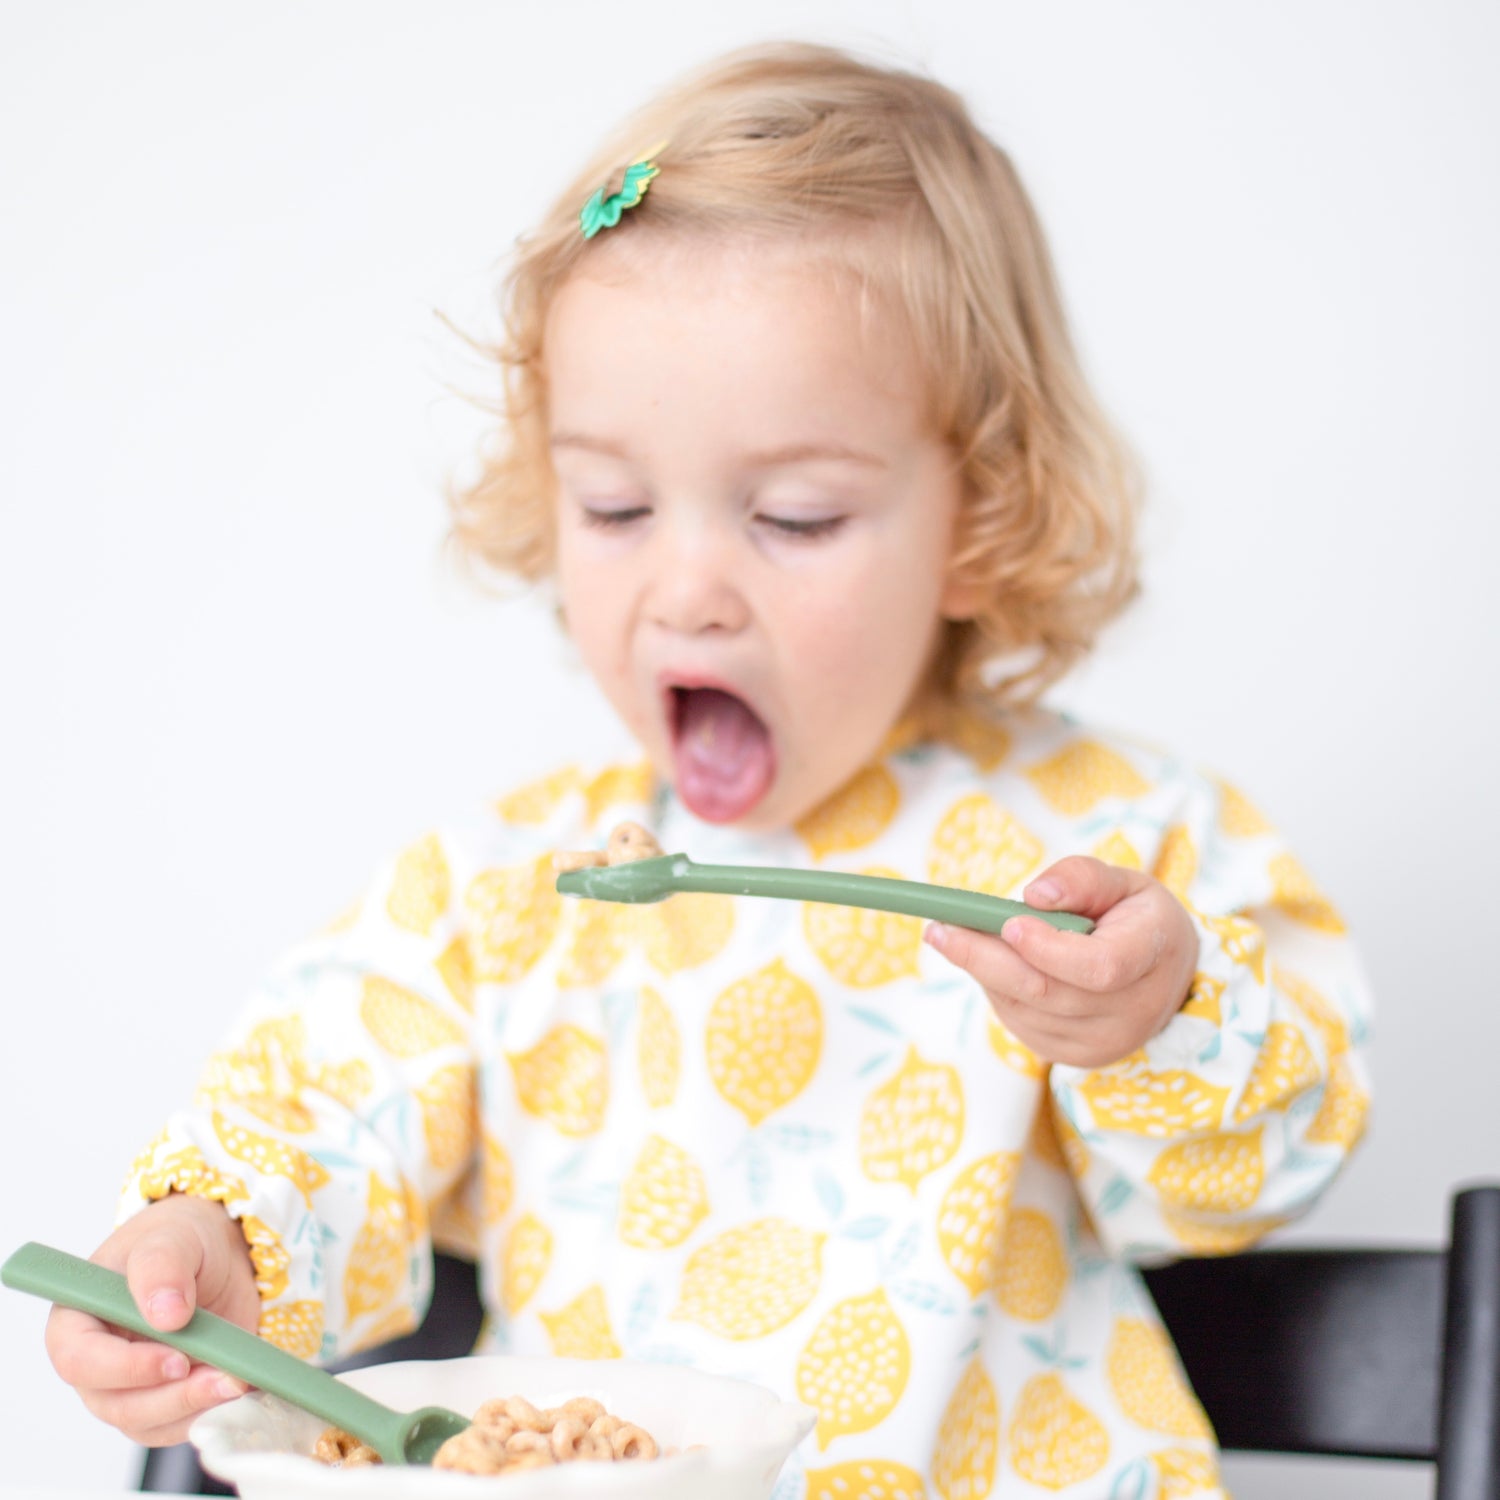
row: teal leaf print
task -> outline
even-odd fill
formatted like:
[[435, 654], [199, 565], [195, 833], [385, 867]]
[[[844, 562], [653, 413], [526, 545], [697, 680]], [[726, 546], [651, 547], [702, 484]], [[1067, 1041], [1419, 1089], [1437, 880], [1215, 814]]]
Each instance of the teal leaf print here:
[[903, 1035], [901, 1029], [892, 1021], [877, 1012], [861, 1007], [852, 1005], [847, 1008], [848, 1014], [873, 1028], [898, 1038]]
[[1059, 1350], [1054, 1344], [1050, 1343], [1035, 1335], [1028, 1335], [1022, 1338], [1023, 1346], [1029, 1350], [1040, 1362], [1050, 1366], [1055, 1364], [1058, 1360]]
[[769, 1196], [773, 1171], [773, 1166], [770, 1154], [758, 1140], [751, 1140], [747, 1153], [746, 1169], [748, 1193], [752, 1203], [758, 1207], [764, 1206]]
[[877, 1239], [891, 1226], [888, 1218], [877, 1216], [867, 1216], [841, 1226], [838, 1231], [843, 1236], [851, 1239], [862, 1240]]
[[901, 1280], [888, 1284], [887, 1292], [919, 1310], [938, 1313], [947, 1316], [953, 1315], [959, 1310], [955, 1302], [933, 1283], [916, 1280]]
[[779, 1147], [792, 1152], [801, 1153], [830, 1146], [835, 1138], [832, 1131], [805, 1125], [789, 1124], [772, 1125], [762, 1132], [763, 1137]]
[[1110, 1215], [1120, 1210], [1133, 1197], [1135, 1189], [1126, 1179], [1116, 1177], [1108, 1184], [1098, 1198], [1098, 1211], [1104, 1215]]
[[856, 1077], [864, 1077], [887, 1064], [894, 1054], [887, 1052], [876, 1055], [869, 1059], [856, 1070]]
[[1211, 1061], [1219, 1055], [1222, 1045], [1222, 1032], [1216, 1032], [1198, 1053], [1198, 1060], [1202, 1062]]
[[892, 1248], [884, 1263], [884, 1269], [889, 1274], [902, 1270], [914, 1259], [920, 1243], [921, 1227], [917, 1222], [912, 1222], [903, 1232]]
[[1118, 1474], [1110, 1493], [1110, 1500], [1142, 1500], [1147, 1492], [1149, 1480], [1145, 1460], [1137, 1459]]
[[625, 1341], [628, 1348], [642, 1343], [649, 1330], [657, 1320], [660, 1294], [658, 1289], [651, 1281], [644, 1281], [639, 1289], [630, 1307], [625, 1328]]

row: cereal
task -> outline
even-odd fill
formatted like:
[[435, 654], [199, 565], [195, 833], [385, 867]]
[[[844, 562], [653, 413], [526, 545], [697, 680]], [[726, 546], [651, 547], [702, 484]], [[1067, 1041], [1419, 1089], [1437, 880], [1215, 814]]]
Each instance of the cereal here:
[[[540, 1409], [519, 1395], [488, 1400], [475, 1412], [471, 1427], [444, 1442], [434, 1457], [432, 1467], [480, 1475], [517, 1472], [567, 1462], [603, 1462], [647, 1460], [660, 1456], [660, 1449], [648, 1431], [609, 1413], [599, 1401], [584, 1397], [573, 1398], [556, 1408]], [[319, 1438], [313, 1456], [323, 1463], [346, 1467], [381, 1462], [375, 1451], [337, 1428], [327, 1428]]]
[[611, 865], [617, 865], [661, 856], [664, 852], [651, 833], [640, 825], [632, 822], [621, 822], [610, 832], [606, 851], [562, 851], [553, 854], [552, 861], [554, 869], [560, 872]]

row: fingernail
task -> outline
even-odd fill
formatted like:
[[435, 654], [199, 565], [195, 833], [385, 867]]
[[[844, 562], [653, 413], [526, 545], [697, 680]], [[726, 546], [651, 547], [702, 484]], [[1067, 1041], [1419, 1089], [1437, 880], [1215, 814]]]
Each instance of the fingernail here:
[[214, 1392], [223, 1399], [232, 1399], [243, 1395], [248, 1388], [245, 1383], [229, 1376], [221, 1374], [214, 1383]]
[[950, 928], [943, 923], [933, 922], [928, 924], [923, 933], [924, 940], [937, 951], [944, 952], [950, 937]]
[[163, 1362], [162, 1371], [163, 1378], [167, 1380], [179, 1380], [187, 1376], [191, 1368], [190, 1361], [181, 1353], [175, 1351], [167, 1355]]
[[1062, 891], [1058, 884], [1048, 878], [1041, 878], [1031, 884], [1027, 889], [1026, 893], [1032, 904], [1042, 904], [1055, 902], [1061, 899]]
[[148, 1317], [155, 1322], [177, 1319], [186, 1308], [186, 1302], [181, 1293], [174, 1289], [162, 1289], [152, 1294], [148, 1300], [146, 1310]]

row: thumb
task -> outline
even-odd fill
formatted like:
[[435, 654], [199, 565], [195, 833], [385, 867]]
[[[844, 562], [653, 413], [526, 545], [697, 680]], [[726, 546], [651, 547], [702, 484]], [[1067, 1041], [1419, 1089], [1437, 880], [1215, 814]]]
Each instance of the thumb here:
[[1029, 883], [1023, 893], [1028, 904], [1047, 910], [1069, 911], [1095, 919], [1148, 884], [1150, 879], [1138, 871], [1109, 864], [1090, 856], [1069, 856], [1058, 861]]
[[130, 1251], [125, 1268], [127, 1284], [139, 1309], [153, 1327], [168, 1331], [181, 1328], [192, 1317], [197, 1301], [197, 1276], [202, 1260], [201, 1246], [190, 1236], [158, 1231], [142, 1238]]

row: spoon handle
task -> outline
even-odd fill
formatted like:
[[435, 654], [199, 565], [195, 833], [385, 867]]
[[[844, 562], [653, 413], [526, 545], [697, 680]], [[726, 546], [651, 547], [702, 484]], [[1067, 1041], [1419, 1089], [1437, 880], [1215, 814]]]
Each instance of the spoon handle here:
[[0, 1265], [0, 1284], [94, 1315], [113, 1325], [143, 1335], [244, 1380], [366, 1440], [392, 1462], [387, 1450], [392, 1448], [399, 1463], [406, 1415], [385, 1407], [262, 1338], [214, 1314], [198, 1308], [184, 1327], [170, 1331], [154, 1328], [139, 1311], [123, 1275], [60, 1250], [29, 1241]]

